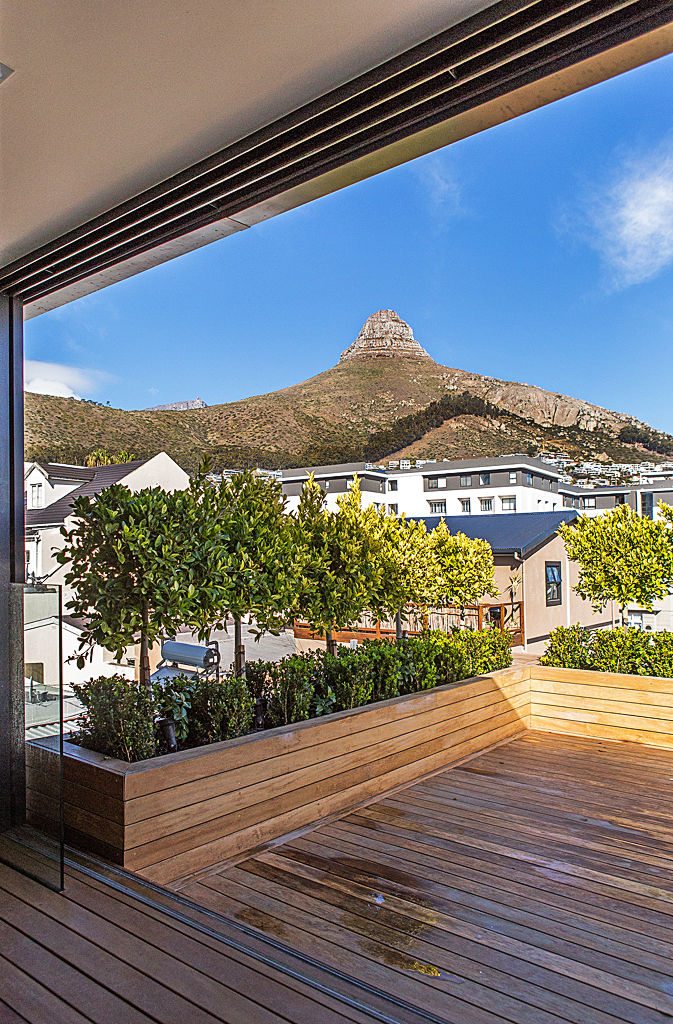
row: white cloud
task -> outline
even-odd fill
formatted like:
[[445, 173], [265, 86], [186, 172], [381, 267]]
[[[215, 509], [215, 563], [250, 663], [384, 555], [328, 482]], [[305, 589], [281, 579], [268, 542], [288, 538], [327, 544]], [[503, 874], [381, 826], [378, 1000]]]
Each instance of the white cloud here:
[[61, 364], [27, 359], [24, 365], [24, 384], [25, 390], [33, 393], [81, 399], [82, 395], [94, 393], [104, 383], [110, 379], [109, 375], [101, 371], [77, 368]]
[[669, 140], [665, 145], [645, 155], [622, 162], [611, 182], [590, 200], [587, 209], [586, 237], [590, 245], [600, 253], [615, 288], [623, 288], [650, 280], [673, 263], [673, 141]]
[[437, 153], [420, 159], [416, 166], [418, 177], [425, 191], [434, 214], [443, 218], [457, 215], [463, 212], [461, 187], [454, 170], [448, 166], [448, 160], [446, 155]]

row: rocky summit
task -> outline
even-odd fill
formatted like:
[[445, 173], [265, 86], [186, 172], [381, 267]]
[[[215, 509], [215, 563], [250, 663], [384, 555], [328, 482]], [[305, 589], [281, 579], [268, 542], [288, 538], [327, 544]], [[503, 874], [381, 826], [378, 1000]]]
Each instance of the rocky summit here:
[[[628, 462], [660, 458], [659, 452], [673, 450], [673, 438], [662, 438], [631, 417], [599, 407], [587, 401], [517, 382], [498, 379], [436, 363], [415, 339], [411, 328], [393, 309], [373, 312], [336, 365], [282, 390], [204, 408], [128, 411], [65, 398], [30, 394], [25, 395], [26, 458], [80, 463], [93, 448], [128, 449], [141, 459], [165, 450], [187, 469], [194, 469], [207, 455], [213, 469], [258, 465], [272, 468], [413, 457], [454, 458], [560, 449], [576, 460], [583, 458]], [[477, 342], [477, 327], [473, 338], [465, 339], [466, 349]]]
[[414, 337], [412, 328], [393, 310], [386, 309], [375, 312], [365, 322], [356, 339], [341, 355], [341, 362], [351, 359], [366, 359], [380, 357], [393, 357], [400, 356], [417, 359], [426, 359], [431, 358]]

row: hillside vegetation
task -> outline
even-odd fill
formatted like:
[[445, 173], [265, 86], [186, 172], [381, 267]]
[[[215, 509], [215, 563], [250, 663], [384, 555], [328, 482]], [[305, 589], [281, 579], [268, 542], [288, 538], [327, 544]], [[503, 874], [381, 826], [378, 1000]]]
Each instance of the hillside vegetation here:
[[623, 462], [662, 458], [673, 449], [673, 437], [656, 433], [633, 418], [530, 385], [498, 380], [442, 366], [429, 359], [416, 360], [400, 356], [345, 361], [306, 381], [278, 391], [203, 409], [175, 412], [126, 411], [70, 399], [26, 394], [26, 458], [78, 463], [94, 448], [127, 449], [144, 458], [164, 449], [186, 469], [192, 469], [207, 455], [215, 468], [253, 466], [275, 468], [356, 460], [378, 460], [394, 456], [458, 457], [559, 448], [581, 458], [604, 458]]

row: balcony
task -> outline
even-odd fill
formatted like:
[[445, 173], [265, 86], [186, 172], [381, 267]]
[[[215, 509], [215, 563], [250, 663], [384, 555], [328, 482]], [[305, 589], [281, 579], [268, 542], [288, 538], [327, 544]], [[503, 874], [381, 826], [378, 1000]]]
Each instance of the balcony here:
[[[673, 681], [528, 666], [511, 669], [432, 692], [444, 742], [433, 748], [432, 760], [405, 758], [406, 776], [378, 770], [372, 759], [364, 799], [356, 793], [330, 813], [328, 797], [313, 805], [311, 819], [286, 818], [283, 831], [255, 847], [253, 835], [225, 859], [203, 865], [203, 847], [184, 859], [180, 875], [159, 862], [135, 875], [93, 856], [70, 851], [64, 894], [54, 894], [2, 867], [0, 907], [8, 981], [1, 995], [10, 1020], [133, 1020], [291, 1021], [510, 1022], [514, 1024], [661, 1022], [673, 1013], [670, 978], [673, 949], [673, 849], [669, 813], [673, 755]], [[312, 764], [327, 769], [305, 739], [300, 750], [308, 775], [295, 779], [291, 814], [316, 795]], [[337, 795], [346, 763], [335, 761], [326, 792]], [[400, 722], [399, 702], [374, 705], [376, 715]], [[404, 698], [407, 716], [424, 714], [413, 698]], [[281, 796], [266, 812], [268, 821], [289, 802]], [[18, 852], [28, 868], [35, 851], [23, 845]], [[331, 717], [334, 723], [354, 720], [348, 711]]]
[[670, 979], [673, 850], [666, 818], [673, 751], [529, 731], [511, 742], [287, 840], [238, 864], [223, 865], [177, 883], [181, 904], [165, 893], [75, 858], [67, 870], [65, 894], [56, 895], [2, 867], [0, 913], [3, 930], [3, 1020], [59, 1021], [106, 1020], [315, 1021], [357, 1020], [526, 1022], [661, 1021], [673, 1012]]

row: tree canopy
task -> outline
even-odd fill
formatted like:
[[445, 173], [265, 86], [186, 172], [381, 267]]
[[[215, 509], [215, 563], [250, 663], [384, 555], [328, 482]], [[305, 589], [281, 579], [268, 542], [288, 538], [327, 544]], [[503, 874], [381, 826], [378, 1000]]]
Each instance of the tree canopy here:
[[357, 478], [347, 494], [338, 499], [338, 511], [327, 510], [325, 495], [311, 476], [303, 488], [296, 516], [298, 544], [302, 551], [301, 579], [294, 606], [316, 632], [324, 634], [334, 629], [344, 628], [358, 620], [366, 610], [370, 609], [379, 592], [383, 568], [380, 557], [382, 540], [379, 518], [374, 507], [363, 508]]
[[672, 511], [661, 505], [662, 517], [657, 521], [641, 517], [627, 505], [622, 505], [593, 518], [583, 517], [561, 526], [559, 531], [564, 540], [568, 557], [578, 565], [579, 573], [578, 583], [574, 588], [581, 597], [590, 601], [595, 610], [600, 610], [610, 601], [617, 602], [623, 622], [626, 607], [633, 603], [650, 611], [654, 601], [673, 593], [673, 528]]
[[217, 536], [214, 545], [218, 553], [221, 593], [227, 597], [220, 610], [222, 615], [231, 614], [235, 622], [237, 669], [243, 670], [244, 656], [241, 650], [240, 627], [243, 616], [252, 616], [257, 633], [278, 631], [284, 624], [295, 601], [298, 587], [301, 555], [292, 521], [286, 513], [286, 500], [279, 481], [266, 479], [247, 470], [232, 475], [210, 490], [205, 499], [212, 519], [217, 523]]
[[430, 589], [430, 601], [439, 606], [455, 604], [461, 607], [478, 602], [487, 594], [497, 596], [498, 592], [494, 577], [494, 563], [492, 549], [486, 541], [481, 539], [472, 539], [461, 533], [451, 534], [443, 519], [428, 537], [432, 569], [432, 577]]
[[135, 492], [120, 484], [110, 486], [94, 498], [80, 496], [73, 502], [74, 525], [60, 530], [66, 542], [56, 559], [67, 568], [64, 581], [75, 591], [66, 609], [86, 621], [78, 664], [81, 668], [96, 643], [121, 657], [125, 649], [138, 641], [141, 647], [140, 672], [141, 682], [149, 684], [148, 646], [185, 627], [192, 629], [203, 639], [221, 617], [220, 610], [227, 605], [232, 583], [218, 538], [217, 520], [205, 509], [203, 478], [197, 475], [187, 490], [168, 493], [155, 486]]

